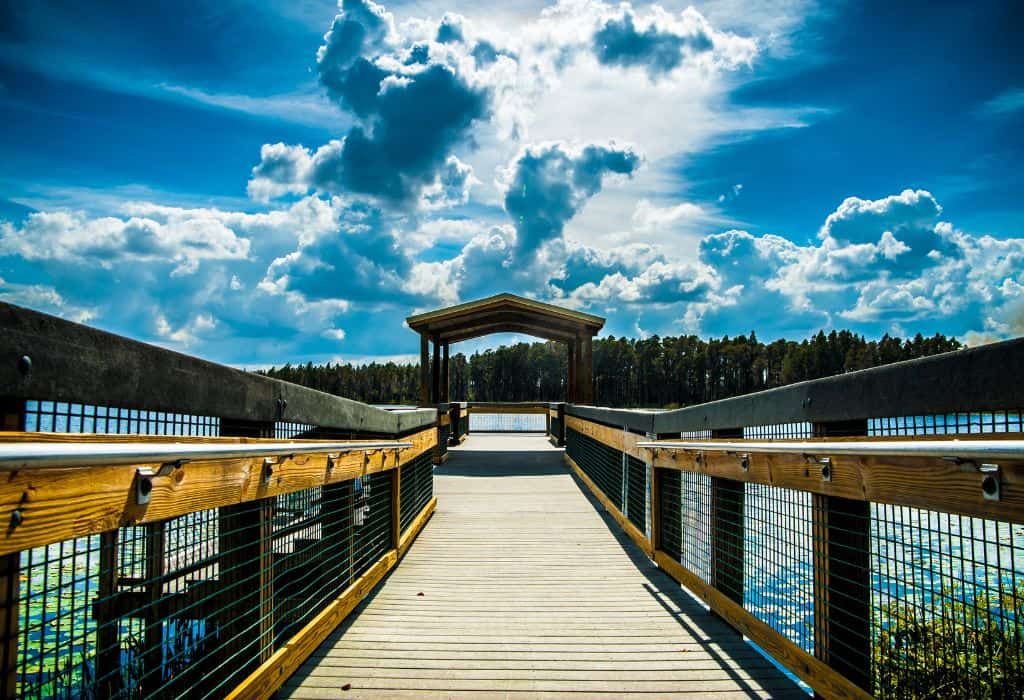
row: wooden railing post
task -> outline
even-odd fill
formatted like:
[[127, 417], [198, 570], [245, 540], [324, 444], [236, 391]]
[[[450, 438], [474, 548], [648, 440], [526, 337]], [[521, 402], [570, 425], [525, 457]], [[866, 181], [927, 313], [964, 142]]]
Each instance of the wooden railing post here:
[[561, 447], [565, 447], [566, 424], [565, 407], [565, 403], [559, 403], [558, 408], [559, 430], [557, 436], [556, 434], [557, 445]]
[[118, 589], [118, 576], [119, 572], [118, 559], [119, 530], [115, 529], [100, 534], [100, 550], [98, 580], [98, 597], [102, 604], [97, 608], [96, 655], [96, 679], [101, 682], [102, 694], [112, 696], [122, 689], [121, 658], [121, 650], [118, 619], [112, 609], [111, 602]]
[[[814, 648], [816, 657], [866, 691], [871, 692], [871, 639], [870, 502], [814, 493], [812, 501], [814, 560]], [[815, 437], [866, 436], [867, 421], [814, 424]]]
[[[244, 678], [274, 652], [274, 580], [272, 542], [273, 519], [276, 507], [276, 498], [264, 498], [221, 508], [218, 512], [218, 536], [220, 595], [219, 618], [225, 644], [222, 653], [223, 664], [217, 673], [240, 680]], [[274, 436], [274, 424], [270, 422], [221, 421], [221, 436], [270, 438]]]
[[226, 644], [223, 653], [226, 666], [221, 670], [228, 676], [245, 677], [273, 653], [273, 561], [271, 540], [274, 499], [261, 499], [219, 509], [219, 524], [220, 577], [222, 603], [218, 606], [221, 626]]
[[[0, 658], [0, 699], [17, 698], [17, 669], [19, 646], [19, 599], [20, 577], [20, 552], [15, 552], [0, 557]], [[25, 401], [17, 398], [4, 398], [0, 403], [0, 414], [3, 429], [21, 431], [25, 430]]]
[[392, 548], [398, 550], [400, 545], [401, 533], [401, 466], [398, 462], [397, 453], [395, 459], [396, 463], [395, 467], [391, 472], [392, 476], [391, 481], [392, 532]]
[[19, 633], [19, 603], [20, 553], [15, 552], [0, 557], [0, 655], [2, 655], [2, 677], [0, 677], [0, 697], [7, 699], [17, 698], [17, 672]]
[[[651, 544], [651, 551], [654, 552], [658, 550], [660, 543], [660, 511], [656, 472], [655, 467], [650, 463], [646, 463], [647, 493], [647, 534]], [[657, 434], [647, 432], [646, 436], [650, 439], [658, 439]]]
[[145, 525], [145, 553], [144, 579], [146, 583], [145, 638], [145, 650], [142, 664], [143, 672], [142, 689], [144, 694], [155, 694], [162, 685], [164, 639], [163, 618], [159, 609], [163, 586], [162, 578], [165, 572], [166, 536], [166, 521], [161, 521]]
[[[732, 601], [742, 605], [744, 594], [744, 511], [745, 489], [744, 483], [720, 477], [711, 477], [711, 585]], [[743, 438], [742, 428], [712, 430], [712, 438]]]
[[462, 411], [462, 407], [460, 403], [455, 403], [451, 409], [451, 429], [449, 435], [449, 446], [458, 446], [461, 437], [460, 431]]

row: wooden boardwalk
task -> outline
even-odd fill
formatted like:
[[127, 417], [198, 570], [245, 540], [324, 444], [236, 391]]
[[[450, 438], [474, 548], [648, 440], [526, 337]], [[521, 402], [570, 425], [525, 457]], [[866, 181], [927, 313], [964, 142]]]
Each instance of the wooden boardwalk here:
[[482, 697], [710, 696], [715, 698], [808, 697], [728, 627], [714, 618], [649, 561], [618, 529], [563, 465], [562, 454], [541, 437], [474, 435], [434, 472], [438, 510], [401, 563], [376, 592], [313, 655], [280, 691], [278, 698]]

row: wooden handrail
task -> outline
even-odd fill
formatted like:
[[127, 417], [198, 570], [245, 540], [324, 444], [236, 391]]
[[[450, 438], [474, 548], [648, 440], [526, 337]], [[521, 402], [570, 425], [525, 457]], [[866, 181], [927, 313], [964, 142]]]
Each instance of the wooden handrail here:
[[[64, 460], [76, 460], [88, 453], [89, 445], [101, 445], [108, 461], [98, 457], [87, 466], [25, 466], [25, 460], [10, 455], [28, 455], [26, 443], [12, 441], [27, 437], [24, 433], [4, 434], [13, 440], [0, 447], [8, 456], [8, 474], [0, 483], [0, 521], [10, 524], [0, 536], [0, 556], [77, 537], [98, 534], [119, 527], [160, 521], [198, 511], [274, 497], [314, 487], [338, 483], [369, 474], [395, 469], [434, 447], [438, 430], [432, 428], [418, 432], [401, 441], [369, 442], [362, 446], [353, 442], [257, 442], [224, 444], [216, 438], [196, 443], [174, 443], [175, 437], [164, 438], [164, 442], [112, 443], [107, 436], [75, 436], [83, 441], [74, 443], [34, 443], [65, 455]], [[139, 469], [147, 470], [150, 490], [148, 502], [140, 504], [136, 494]], [[68, 445], [79, 445], [79, 455], [68, 457]], [[264, 460], [274, 457], [268, 476]]]
[[[871, 662], [865, 657], [845, 658], [834, 650], [827, 622], [845, 606], [869, 612], [873, 609], [869, 598], [871, 587], [850, 579], [854, 542], [871, 539], [869, 503], [887, 504], [1014, 523], [1024, 523], [1024, 438], [1018, 433], [906, 437], [863, 437], [777, 440], [724, 438], [704, 440], [651, 439], [625, 428], [617, 428], [576, 415], [565, 414], [565, 430], [623, 454], [623, 479], [628, 455], [649, 469], [650, 499], [645, 528], [639, 527], [615, 504], [620, 494], [605, 494], [574, 457], [571, 447], [566, 451], [566, 462], [630, 538], [668, 574], [692, 591], [721, 616], [825, 697], [870, 697], [863, 687]], [[701, 545], [716, 553], [715, 538], [728, 535], [729, 543], [743, 542], [743, 519], [728, 519], [728, 533], [720, 533], [714, 503], [719, 487], [739, 488], [741, 510], [743, 482], [813, 494], [813, 562], [815, 593], [815, 654], [811, 654], [747, 609], [732, 589], [721, 589], [703, 578], [662, 550], [660, 473], [687, 472], [710, 476], [711, 542]], [[866, 562], [854, 578], [868, 576]], [[853, 623], [868, 631], [870, 619]], [[842, 621], [837, 634], [850, 634]]]

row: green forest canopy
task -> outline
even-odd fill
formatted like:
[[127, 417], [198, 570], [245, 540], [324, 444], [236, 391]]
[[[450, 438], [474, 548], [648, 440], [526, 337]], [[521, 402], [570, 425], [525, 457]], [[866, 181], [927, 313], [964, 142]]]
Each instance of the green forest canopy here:
[[[940, 335], [902, 339], [887, 334], [875, 342], [845, 330], [819, 334], [799, 342], [780, 339], [766, 344], [751, 335], [705, 340], [693, 335], [638, 339], [609, 337], [594, 340], [595, 404], [616, 407], [676, 407], [725, 398], [788, 384], [960, 349], [960, 341]], [[567, 366], [565, 345], [552, 342], [533, 342], [503, 346], [466, 356], [460, 352], [451, 357], [451, 400], [492, 401], [564, 401]], [[365, 364], [287, 365], [264, 372], [269, 376], [372, 404], [416, 404], [419, 396], [419, 364], [399, 364], [392, 362]]]

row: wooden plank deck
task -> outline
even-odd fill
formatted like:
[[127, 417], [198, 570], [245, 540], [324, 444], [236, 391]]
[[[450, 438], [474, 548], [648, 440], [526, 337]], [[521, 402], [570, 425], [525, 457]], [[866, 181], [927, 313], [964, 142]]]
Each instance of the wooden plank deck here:
[[562, 462], [562, 452], [538, 436], [474, 435], [435, 471], [437, 511], [407, 555], [379, 589], [309, 659], [282, 688], [279, 698], [486, 697], [710, 696], [715, 698], [808, 697], [722, 622], [714, 618], [651, 563], [584, 491]]

